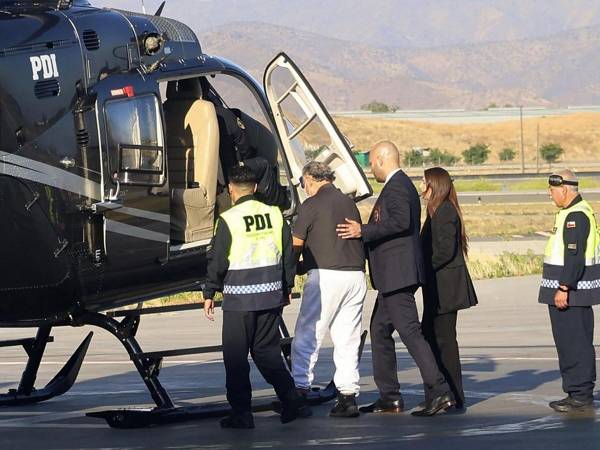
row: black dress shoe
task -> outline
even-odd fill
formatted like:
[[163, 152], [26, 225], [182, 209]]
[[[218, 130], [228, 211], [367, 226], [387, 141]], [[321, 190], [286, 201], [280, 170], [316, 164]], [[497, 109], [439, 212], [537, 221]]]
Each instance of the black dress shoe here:
[[439, 411], [447, 409], [456, 404], [452, 394], [449, 392], [426, 402], [426, 408], [412, 412], [411, 415], [417, 417], [421, 417], [432, 416], [439, 412]]
[[331, 410], [329, 415], [332, 417], [341, 417], [350, 418], [359, 417], [360, 413], [356, 403], [354, 394], [350, 395], [345, 395], [340, 393], [337, 398], [335, 406]]
[[417, 411], [419, 410], [423, 410], [427, 408], [427, 402], [425, 401], [423, 401], [413, 408]]
[[233, 413], [229, 416], [224, 418], [220, 421], [221, 428], [251, 429], [255, 428], [252, 412], [245, 412], [243, 413]]
[[360, 407], [358, 411], [365, 413], [402, 413], [404, 409], [404, 403], [402, 399], [392, 401], [388, 401], [379, 399], [371, 404], [366, 406]]
[[577, 411], [586, 410], [591, 408], [593, 404], [593, 398], [586, 400], [579, 400], [575, 399], [570, 396], [568, 396], [563, 399], [558, 401], [553, 401], [548, 404], [554, 410], [558, 412], [570, 412]]

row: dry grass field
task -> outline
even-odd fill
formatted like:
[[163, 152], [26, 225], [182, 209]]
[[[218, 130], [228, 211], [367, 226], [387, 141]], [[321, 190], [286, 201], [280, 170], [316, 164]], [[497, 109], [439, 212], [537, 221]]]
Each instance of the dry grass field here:
[[[341, 131], [351, 139], [357, 150], [368, 150], [374, 142], [383, 139], [395, 141], [403, 152], [416, 147], [440, 148], [458, 156], [471, 145], [481, 143], [490, 145], [491, 152], [488, 163], [499, 163], [498, 152], [507, 147], [520, 151], [520, 120], [500, 122], [484, 123], [445, 124], [387, 119], [372, 119], [336, 117], [335, 120]], [[565, 150], [562, 160], [594, 161], [600, 158], [600, 113], [579, 113], [571, 115], [524, 119], [524, 136], [525, 158], [527, 162], [535, 162], [537, 143], [537, 128], [539, 124], [539, 146], [551, 142], [561, 144]]]
[[[549, 202], [547, 203], [507, 204], [467, 204], [461, 206], [466, 229], [469, 236], [475, 238], [487, 238], [494, 237], [507, 240], [516, 235], [525, 236], [540, 232], [548, 232], [552, 229], [557, 209]], [[359, 207], [363, 221], [368, 220], [372, 207], [372, 203], [366, 202], [360, 202]], [[600, 202], [590, 202], [595, 211], [600, 211]], [[422, 222], [424, 219], [425, 209], [423, 208]]]

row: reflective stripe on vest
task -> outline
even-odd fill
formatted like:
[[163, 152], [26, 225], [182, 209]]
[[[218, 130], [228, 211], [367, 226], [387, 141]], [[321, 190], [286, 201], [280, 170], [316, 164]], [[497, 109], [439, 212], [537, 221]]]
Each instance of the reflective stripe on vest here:
[[597, 229], [597, 225], [592, 207], [584, 199], [570, 208], [562, 209], [557, 213], [553, 233], [547, 243], [545, 248], [544, 263], [549, 265], [560, 266], [564, 266], [564, 241], [563, 237], [566, 219], [569, 214], [573, 212], [581, 212], [585, 214], [590, 223], [590, 229], [586, 244], [585, 261], [586, 266], [592, 266], [600, 263], [600, 236]]
[[279, 208], [267, 205], [255, 200], [249, 200], [235, 206], [224, 213], [220, 217], [228, 226], [232, 239], [231, 246], [228, 257], [229, 267], [224, 282], [224, 295], [241, 295], [279, 292], [283, 289], [282, 278], [283, 271], [282, 264], [282, 245], [283, 217]]

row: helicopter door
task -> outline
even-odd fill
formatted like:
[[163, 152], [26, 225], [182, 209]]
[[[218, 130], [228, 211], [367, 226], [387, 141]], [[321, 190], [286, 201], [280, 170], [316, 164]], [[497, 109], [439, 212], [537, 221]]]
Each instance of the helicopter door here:
[[142, 94], [129, 97], [119, 97], [107, 100], [104, 107], [105, 130], [107, 139], [105, 148], [107, 159], [108, 176], [104, 179], [105, 193], [104, 201], [96, 206], [103, 208], [106, 239], [105, 244], [107, 257], [112, 266], [131, 269], [157, 266], [156, 262], [167, 257], [170, 235], [169, 196], [161, 194], [161, 186], [165, 185], [165, 151], [162, 112], [161, 104], [155, 94]]
[[[264, 76], [264, 87], [292, 173], [292, 182], [296, 188], [299, 184], [303, 166], [311, 160], [327, 163], [335, 172], [336, 179], [334, 183], [341, 191], [358, 201], [372, 195], [372, 189], [352, 152], [347, 140], [338, 129], [327, 111], [306, 79], [292, 60], [284, 53], [280, 53], [267, 67]], [[300, 198], [305, 199], [304, 193], [299, 191]]]

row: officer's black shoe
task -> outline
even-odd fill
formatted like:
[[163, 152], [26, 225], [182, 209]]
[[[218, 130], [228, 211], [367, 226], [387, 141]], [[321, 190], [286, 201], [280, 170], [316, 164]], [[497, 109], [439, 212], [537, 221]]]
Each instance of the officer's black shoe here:
[[282, 403], [280, 420], [282, 424], [285, 424], [291, 422], [299, 417], [304, 418], [312, 416], [312, 411], [309, 406], [305, 402], [304, 396], [299, 396], [298, 398], [292, 401], [284, 402]]
[[252, 412], [244, 412], [242, 413], [233, 413], [229, 416], [224, 418], [220, 421], [221, 428], [251, 429], [255, 428]]
[[427, 402], [424, 409], [413, 411], [410, 415], [417, 417], [423, 417], [432, 416], [442, 410], [445, 410], [456, 404], [452, 393], [448, 392], [447, 393], [437, 397]]
[[[309, 404], [307, 403], [304, 397], [301, 404], [298, 408], [298, 418], [307, 418], [312, 416], [313, 414], [312, 410]], [[278, 401], [274, 401], [272, 404], [273, 411], [281, 415], [283, 411], [284, 407], [282, 402]]]
[[579, 400], [575, 399], [570, 396], [563, 398], [565, 399], [550, 402], [549, 405], [552, 409], [558, 412], [570, 412], [586, 410], [591, 408], [593, 404], [593, 398], [585, 400]]
[[341, 394], [338, 394], [335, 406], [332, 408], [329, 415], [332, 417], [343, 417], [352, 418], [360, 416], [359, 410], [357, 406], [354, 394], [348, 395]]

